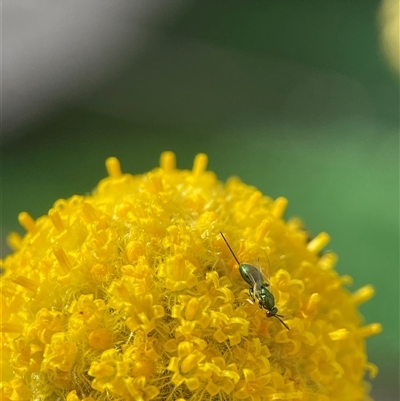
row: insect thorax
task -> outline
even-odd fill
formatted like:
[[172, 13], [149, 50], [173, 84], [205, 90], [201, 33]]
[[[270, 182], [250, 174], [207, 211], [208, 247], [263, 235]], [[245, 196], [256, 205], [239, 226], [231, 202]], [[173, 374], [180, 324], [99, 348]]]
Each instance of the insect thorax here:
[[275, 300], [273, 294], [263, 285], [260, 292], [259, 293], [259, 298], [258, 296], [261, 305], [264, 309], [271, 310], [275, 307]]

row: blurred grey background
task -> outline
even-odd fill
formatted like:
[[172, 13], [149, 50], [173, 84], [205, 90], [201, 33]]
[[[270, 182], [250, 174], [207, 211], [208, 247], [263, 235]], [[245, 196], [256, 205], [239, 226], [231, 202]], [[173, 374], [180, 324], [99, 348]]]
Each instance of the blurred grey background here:
[[211, 168], [223, 180], [234, 174], [273, 197], [285, 196], [290, 200], [286, 216], [301, 216], [313, 234], [326, 230], [333, 238], [328, 247], [339, 254], [338, 272], [354, 277], [353, 290], [371, 282], [376, 288], [376, 297], [361, 307], [367, 324], [378, 321], [383, 324], [384, 333], [368, 340], [369, 359], [380, 367], [380, 374], [372, 381], [375, 400], [399, 400], [399, 141], [398, 0], [279, 1], [231, 1], [72, 0], [61, 2], [49, 0], [3, 0], [2, 89], [2, 254], [7, 255], [6, 234], [13, 230], [23, 232], [17, 223], [17, 214], [24, 209], [36, 218], [46, 213], [56, 199], [89, 192], [105, 174], [104, 163], [106, 157], [113, 155], [119, 158], [125, 172], [140, 173], [155, 167], [162, 150], [176, 151], [179, 168], [190, 168], [196, 152], [207, 152]]
[[3, 0], [3, 46], [2, 50], [3, 66], [2, 90], [3, 94], [3, 134], [6, 140], [12, 132], [17, 133], [19, 129], [74, 102], [84, 100], [106, 80], [113, 78], [126, 66], [130, 59], [148, 44], [156, 33], [155, 26], [159, 20], [164, 22], [169, 19], [169, 14], [175, 17], [183, 4], [179, 1], [115, 0], [71, 0], [65, 1], [43, 0]]

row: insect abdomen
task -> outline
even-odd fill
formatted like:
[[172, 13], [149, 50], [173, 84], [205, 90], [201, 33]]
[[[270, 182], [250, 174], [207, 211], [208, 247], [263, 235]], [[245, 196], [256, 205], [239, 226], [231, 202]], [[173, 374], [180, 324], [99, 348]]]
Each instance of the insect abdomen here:
[[260, 272], [257, 268], [252, 265], [248, 264], [241, 264], [239, 267], [239, 271], [243, 279], [251, 286], [252, 286], [256, 283], [258, 285], [262, 285], [263, 282], [262, 277]]
[[266, 309], [268, 310], [272, 310], [275, 306], [275, 300], [273, 295], [267, 288], [263, 286], [261, 293], [262, 302], [262, 306]]

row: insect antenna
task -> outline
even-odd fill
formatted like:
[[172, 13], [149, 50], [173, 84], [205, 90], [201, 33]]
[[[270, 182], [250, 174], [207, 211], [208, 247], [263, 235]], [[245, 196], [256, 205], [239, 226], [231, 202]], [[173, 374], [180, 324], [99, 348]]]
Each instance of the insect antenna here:
[[220, 233], [221, 235], [229, 249], [232, 254], [234, 258], [240, 267], [241, 264], [233, 251], [225, 237], [221, 231]]
[[289, 326], [280, 318], [280, 316], [284, 317], [281, 315], [274, 314], [276, 315], [272, 315], [279, 320], [284, 326], [286, 328], [289, 330], [290, 330]]

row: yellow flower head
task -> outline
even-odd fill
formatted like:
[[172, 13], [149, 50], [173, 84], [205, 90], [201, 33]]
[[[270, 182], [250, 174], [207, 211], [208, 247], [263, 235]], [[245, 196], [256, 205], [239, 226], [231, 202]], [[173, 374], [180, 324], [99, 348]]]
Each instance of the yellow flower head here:
[[214, 173], [206, 171], [207, 158], [203, 153], [196, 156], [192, 171], [176, 169], [174, 153], [166, 152], [161, 155], [161, 167], [142, 175], [122, 174], [117, 158], [107, 159], [108, 177], [102, 180], [92, 195], [58, 200], [47, 215], [35, 220], [23, 211], [18, 219], [27, 232], [23, 238], [14, 233], [9, 236], [9, 243], [16, 251], [2, 261], [1, 293], [2, 379], [0, 394], [3, 401], [48, 400], [86, 401], [121, 400], [147, 401], [152, 400], [316, 400], [368, 400], [364, 374], [367, 369], [374, 375], [377, 369], [366, 360], [365, 338], [380, 331], [380, 324], [363, 325], [356, 307], [373, 296], [373, 287], [367, 286], [352, 294], [343, 287], [351, 281], [348, 276], [340, 277], [334, 269], [336, 257], [333, 253], [320, 253], [330, 238], [325, 232], [310, 240], [298, 218], [287, 222], [282, 219], [287, 202], [283, 197], [273, 200], [234, 177], [225, 184], [218, 181]]

